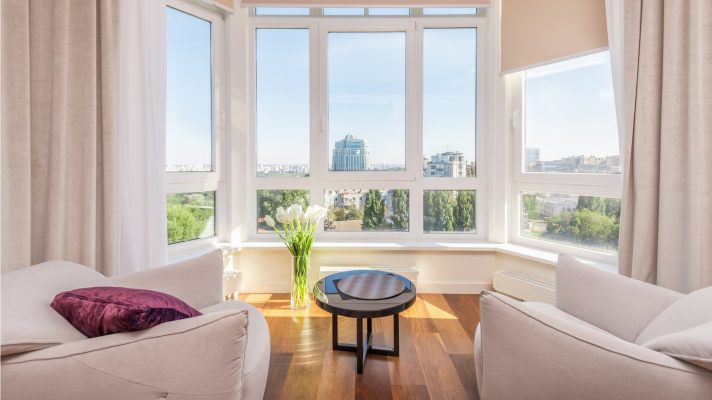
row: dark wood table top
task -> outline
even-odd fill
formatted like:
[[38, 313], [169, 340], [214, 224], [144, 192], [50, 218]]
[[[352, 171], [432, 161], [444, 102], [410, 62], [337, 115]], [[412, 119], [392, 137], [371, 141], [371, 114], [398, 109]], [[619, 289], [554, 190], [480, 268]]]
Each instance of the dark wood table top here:
[[[397, 314], [407, 309], [415, 302], [416, 294], [416, 289], [414, 284], [406, 278], [400, 275], [376, 270], [353, 270], [329, 275], [316, 283], [313, 290], [316, 304], [327, 312], [337, 315], [355, 318], [378, 318]], [[370, 274], [364, 281], [374, 281], [378, 276], [389, 277], [385, 280], [396, 278], [403, 283], [403, 289], [398, 295], [381, 299], [362, 299], [350, 296], [339, 290], [338, 283], [343, 279], [365, 274]]]

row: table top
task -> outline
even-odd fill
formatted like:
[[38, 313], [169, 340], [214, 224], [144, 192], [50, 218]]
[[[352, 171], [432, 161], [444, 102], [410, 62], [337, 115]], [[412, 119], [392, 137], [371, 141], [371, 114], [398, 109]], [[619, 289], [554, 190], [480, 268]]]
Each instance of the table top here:
[[[356, 270], [338, 273], [327, 276], [316, 283], [313, 290], [316, 304], [326, 311], [337, 315], [356, 318], [375, 318], [393, 315], [408, 309], [415, 301], [416, 295], [416, 289], [414, 284], [406, 278], [397, 274], [374, 270]], [[404, 284], [404, 289], [397, 295], [383, 299], [360, 299], [347, 295], [338, 289], [337, 284], [344, 278], [364, 274], [387, 276], [399, 279]]]

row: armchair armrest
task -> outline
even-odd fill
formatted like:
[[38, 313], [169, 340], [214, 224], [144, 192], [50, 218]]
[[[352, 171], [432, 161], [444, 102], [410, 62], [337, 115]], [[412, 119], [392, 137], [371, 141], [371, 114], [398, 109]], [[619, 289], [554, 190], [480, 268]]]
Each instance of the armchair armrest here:
[[223, 273], [224, 267], [222, 253], [219, 249], [205, 255], [166, 266], [155, 268], [145, 271], [111, 278], [112, 283], [119, 286], [160, 291], [174, 295], [193, 307], [199, 309], [219, 303], [224, 300], [223, 287]]
[[561, 310], [630, 342], [634, 342], [639, 334], [655, 316], [679, 298], [682, 294], [657, 286], [585, 265], [572, 257], [561, 254], [556, 267], [556, 306]]
[[481, 348], [482, 366], [481, 399], [486, 400], [526, 398], [530, 400], [561, 399], [593, 400], [602, 399], [640, 400], [673, 398], [702, 400], [712, 398], [712, 373], [668, 356], [626, 341], [609, 334], [546, 313], [535, 308], [529, 308], [517, 301], [498, 294], [483, 292], [481, 299]]
[[80, 399], [95, 398], [134, 399], [138, 400], [164, 398], [189, 399], [197, 398], [224, 399], [238, 398], [241, 390], [246, 346], [248, 317], [246, 311], [223, 311], [166, 323], [145, 331], [122, 333], [82, 340], [2, 359], [2, 395], [15, 399]]

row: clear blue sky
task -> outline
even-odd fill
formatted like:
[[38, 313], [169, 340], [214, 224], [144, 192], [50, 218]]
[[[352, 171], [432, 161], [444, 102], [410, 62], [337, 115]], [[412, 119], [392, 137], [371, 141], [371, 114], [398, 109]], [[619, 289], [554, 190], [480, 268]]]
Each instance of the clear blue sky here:
[[167, 90], [166, 159], [167, 165], [182, 164], [210, 164], [212, 149], [210, 137], [212, 133], [211, 76], [211, 48], [210, 43], [211, 27], [209, 22], [192, 16], [172, 8], [167, 8]]
[[609, 55], [607, 51], [529, 70], [526, 74], [526, 123], [526, 146], [540, 149], [540, 160], [552, 160], [571, 155], [587, 155], [606, 156], [619, 154], [618, 137]]
[[[405, 107], [406, 67], [405, 32], [331, 33], [328, 38], [329, 156], [335, 142], [350, 132], [368, 140], [373, 163], [401, 164], [405, 163]], [[527, 71], [526, 113], [527, 147], [540, 147], [541, 159], [546, 160], [577, 154], [605, 156], [619, 154], [608, 51]], [[259, 29], [256, 36], [257, 70], [257, 159], [259, 164], [309, 164], [309, 35], [307, 29]], [[426, 156], [445, 151], [460, 150], [470, 162], [475, 156], [476, 33], [474, 29], [427, 29], [424, 35], [424, 80], [423, 151]], [[167, 164], [208, 164], [210, 159], [211, 112], [210, 73], [210, 22], [167, 8], [168, 48]]]

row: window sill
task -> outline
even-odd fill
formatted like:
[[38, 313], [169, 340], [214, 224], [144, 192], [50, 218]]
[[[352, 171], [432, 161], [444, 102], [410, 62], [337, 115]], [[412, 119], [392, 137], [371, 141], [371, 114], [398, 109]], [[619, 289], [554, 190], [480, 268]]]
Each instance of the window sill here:
[[[552, 266], [556, 265], [559, 253], [535, 248], [512, 244], [506, 244], [486, 242], [357, 242], [316, 242], [313, 249], [322, 250], [403, 251], [429, 251], [488, 252], [492, 252], [504, 254]], [[172, 262], [193, 257], [217, 249], [225, 251], [260, 250], [283, 249], [284, 243], [277, 241], [246, 241], [248, 242], [234, 243], [223, 242], [217, 243], [206, 243], [202, 246], [179, 252], [172, 253], [170, 258]], [[617, 274], [617, 265], [608, 264], [576, 257], [582, 262], [593, 267]]]

